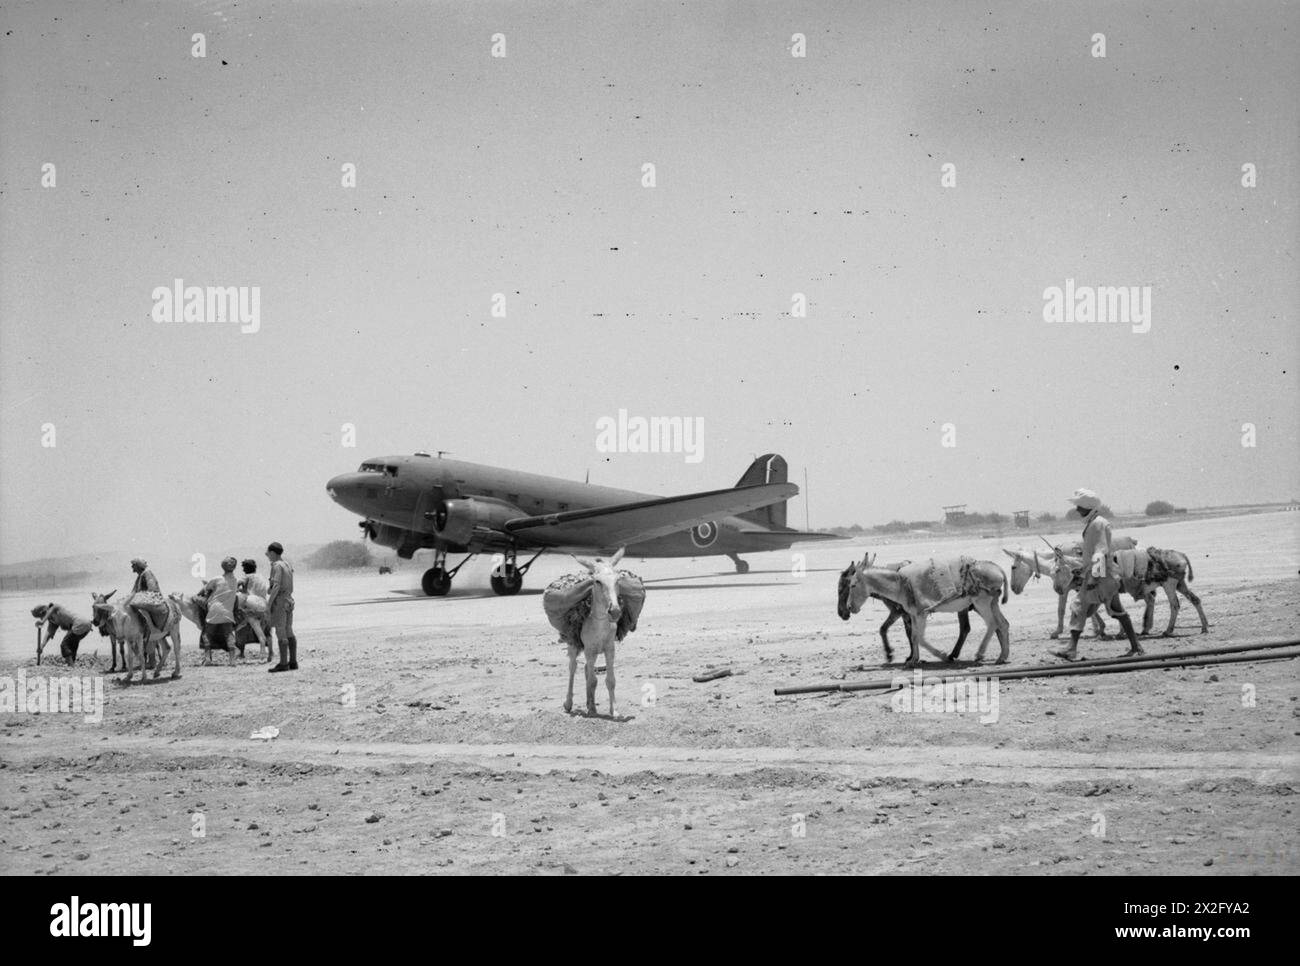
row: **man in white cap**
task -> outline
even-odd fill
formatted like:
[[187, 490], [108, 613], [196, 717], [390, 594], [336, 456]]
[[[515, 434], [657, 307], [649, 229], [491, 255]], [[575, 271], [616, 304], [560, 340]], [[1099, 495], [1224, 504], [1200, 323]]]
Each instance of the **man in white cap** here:
[[1114, 560], [1110, 522], [1100, 514], [1101, 501], [1096, 492], [1080, 487], [1069, 500], [1084, 519], [1082, 563], [1083, 571], [1081, 584], [1070, 613], [1070, 643], [1067, 649], [1052, 653], [1071, 661], [1076, 660], [1079, 638], [1089, 618], [1104, 604], [1109, 614], [1119, 623], [1130, 643], [1130, 654], [1142, 654], [1132, 623], [1119, 598], [1120, 586], [1118, 568]]

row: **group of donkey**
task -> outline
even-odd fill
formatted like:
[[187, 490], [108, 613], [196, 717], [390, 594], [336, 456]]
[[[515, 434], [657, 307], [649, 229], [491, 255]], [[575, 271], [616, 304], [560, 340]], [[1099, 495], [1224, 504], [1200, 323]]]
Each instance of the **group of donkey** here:
[[[957, 557], [878, 564], [870, 552], [859, 562], [851, 562], [840, 575], [837, 591], [837, 614], [845, 621], [858, 612], [869, 597], [884, 602], [889, 613], [879, 629], [887, 663], [893, 658], [887, 630], [901, 617], [910, 646], [906, 667], [918, 666], [922, 648], [948, 662], [957, 661], [970, 629], [969, 611], [977, 610], [987, 626], [975, 658], [980, 662], [994, 632], [1001, 643], [997, 664], [1005, 664], [1010, 658], [1009, 623], [999, 607], [1008, 601], [1008, 588], [1018, 596], [1031, 579], [1050, 578], [1058, 597], [1058, 627], [1050, 636], [1057, 639], [1063, 631], [1067, 594], [1082, 587], [1082, 547], [1077, 545], [1066, 548], [1052, 547], [1049, 553], [1003, 549], [1013, 562], [1010, 580], [998, 563]], [[1152, 548], [1140, 549], [1132, 538], [1119, 538], [1111, 545], [1118, 563], [1123, 563], [1121, 589], [1145, 603], [1142, 636], [1151, 634], [1156, 591], [1163, 587], [1170, 604], [1170, 618], [1163, 636], [1172, 636], [1180, 608], [1178, 594], [1186, 597], [1198, 612], [1202, 633], [1208, 632], [1208, 623], [1199, 598], [1188, 586], [1194, 575], [1189, 558], [1182, 552]], [[953, 650], [945, 656], [925, 640], [927, 615], [938, 612], [957, 612], [960, 632]], [[1108, 639], [1100, 613], [1092, 616], [1096, 636]], [[945, 578], [943, 587], [932, 587], [936, 573]]]
[[[114, 601], [115, 590], [105, 594], [92, 593], [92, 623], [101, 635], [110, 639], [112, 662], [110, 673], [117, 672], [119, 651], [126, 676], [123, 682], [130, 685], [138, 668], [143, 683], [147, 665], [153, 668], [153, 678], [158, 679], [170, 653], [173, 661], [172, 679], [180, 678], [181, 618], [188, 619], [200, 629], [201, 643], [204, 637], [205, 606], [200, 599], [190, 595], [174, 592], [165, 596], [154, 592], [137, 593]], [[269, 659], [270, 649], [265, 603], [261, 597], [237, 594], [236, 619], [236, 641], [247, 628], [264, 649]], [[233, 646], [229, 651], [230, 663], [235, 663], [235, 651]], [[211, 653], [205, 648], [205, 663], [210, 663]], [[243, 646], [238, 646], [242, 657]]]

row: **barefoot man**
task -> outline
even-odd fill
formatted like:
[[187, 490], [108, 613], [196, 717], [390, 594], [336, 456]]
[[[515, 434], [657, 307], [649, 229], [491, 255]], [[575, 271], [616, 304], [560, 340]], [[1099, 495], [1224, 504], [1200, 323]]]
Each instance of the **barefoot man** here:
[[1082, 563], [1083, 571], [1081, 585], [1071, 609], [1070, 620], [1070, 642], [1067, 649], [1051, 652], [1070, 661], [1077, 660], [1077, 649], [1079, 638], [1089, 618], [1104, 604], [1109, 614], [1119, 623], [1130, 643], [1130, 655], [1142, 653], [1132, 623], [1119, 598], [1120, 582], [1112, 548], [1111, 525], [1099, 512], [1102, 503], [1095, 492], [1080, 487], [1069, 500], [1084, 520]]

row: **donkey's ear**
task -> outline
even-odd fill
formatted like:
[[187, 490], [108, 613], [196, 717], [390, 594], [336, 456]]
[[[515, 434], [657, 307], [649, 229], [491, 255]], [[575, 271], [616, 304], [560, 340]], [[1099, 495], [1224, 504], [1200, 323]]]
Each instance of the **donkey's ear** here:
[[574, 555], [574, 560], [581, 566], [589, 572], [593, 572], [596, 568], [595, 564], [592, 560]]
[[106, 601], [110, 599], [116, 592], [116, 588], [104, 596], [103, 600]]
[[1006, 548], [1002, 548], [1003, 552], [1014, 560], [1020, 560], [1020, 555], [1018, 552], [1010, 550]]
[[623, 558], [625, 551], [625, 547], [620, 547], [611, 558], [609, 563], [611, 567], [616, 567]]

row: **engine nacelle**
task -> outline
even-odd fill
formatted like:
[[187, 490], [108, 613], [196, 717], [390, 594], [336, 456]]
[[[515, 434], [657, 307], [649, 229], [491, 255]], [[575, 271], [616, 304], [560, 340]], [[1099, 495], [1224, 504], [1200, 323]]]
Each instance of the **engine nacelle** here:
[[459, 546], [469, 546], [476, 530], [504, 532], [505, 522], [520, 517], [521, 511], [511, 505], [477, 499], [466, 498], [441, 501], [433, 513], [434, 530], [440, 541]]
[[368, 538], [376, 544], [394, 549], [402, 559], [410, 559], [415, 551], [433, 545], [426, 537], [403, 528], [366, 520], [362, 525]]

